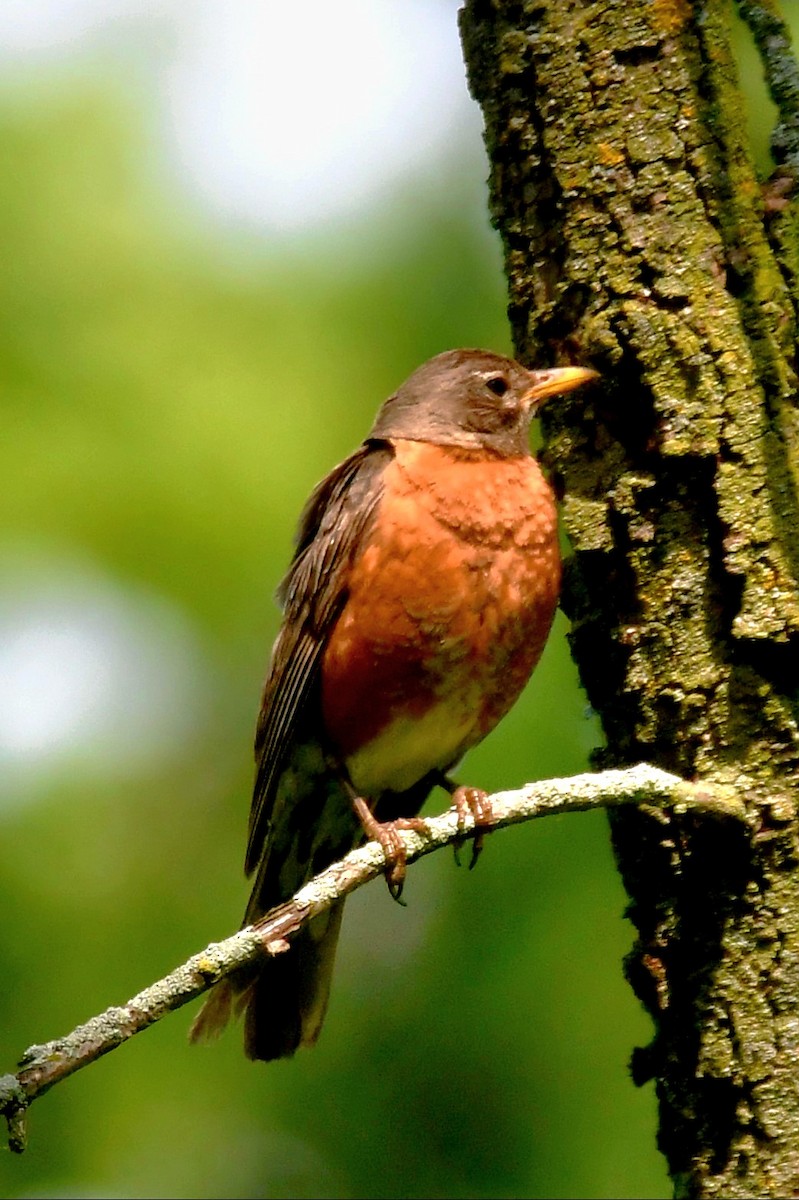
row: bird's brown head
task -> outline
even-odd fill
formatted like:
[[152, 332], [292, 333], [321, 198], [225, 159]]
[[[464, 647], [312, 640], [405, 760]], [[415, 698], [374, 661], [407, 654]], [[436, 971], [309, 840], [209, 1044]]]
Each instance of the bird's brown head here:
[[381, 407], [369, 436], [373, 439], [399, 438], [467, 449], [482, 449], [504, 457], [516, 457], [529, 453], [529, 428], [531, 419], [549, 396], [566, 392], [596, 377], [596, 372], [586, 368], [572, 367], [530, 371], [517, 362], [489, 351], [472, 349], [460, 349], [443, 352], [420, 366]]

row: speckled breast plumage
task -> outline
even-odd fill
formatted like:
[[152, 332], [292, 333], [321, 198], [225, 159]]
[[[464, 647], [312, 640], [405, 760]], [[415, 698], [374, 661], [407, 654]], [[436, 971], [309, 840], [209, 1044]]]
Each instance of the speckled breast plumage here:
[[354, 786], [372, 799], [384, 790], [404, 791], [433, 769], [447, 769], [496, 724], [515, 701], [540, 657], [557, 603], [561, 570], [553, 496], [534, 458], [489, 459], [462, 450], [398, 440], [393, 461], [386, 471], [384, 495], [375, 522], [350, 575], [348, 601], [329, 639], [322, 666], [322, 708], [325, 733], [344, 760]]

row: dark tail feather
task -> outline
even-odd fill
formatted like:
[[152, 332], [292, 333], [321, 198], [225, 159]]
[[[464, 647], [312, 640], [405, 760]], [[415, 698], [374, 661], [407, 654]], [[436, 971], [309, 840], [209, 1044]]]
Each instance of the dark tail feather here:
[[267, 1061], [290, 1056], [301, 1046], [311, 1046], [317, 1040], [326, 1012], [344, 903], [341, 901], [312, 921], [291, 940], [289, 949], [268, 960], [253, 980], [251, 971], [224, 979], [213, 988], [193, 1023], [189, 1035], [191, 1042], [214, 1040], [222, 1032], [232, 1016], [238, 1016], [245, 1010], [245, 1051], [250, 1059]]
[[290, 1056], [301, 1046], [312, 1046], [318, 1038], [326, 1012], [344, 903], [341, 901], [312, 921], [291, 941], [289, 950], [276, 956], [266, 964], [247, 993], [245, 1023], [245, 1052], [250, 1059], [267, 1061]]
[[233, 1012], [236, 999], [241, 993], [230, 978], [226, 978], [212, 988], [190, 1027], [189, 1040], [193, 1043], [214, 1041], [221, 1034], [227, 1025]]

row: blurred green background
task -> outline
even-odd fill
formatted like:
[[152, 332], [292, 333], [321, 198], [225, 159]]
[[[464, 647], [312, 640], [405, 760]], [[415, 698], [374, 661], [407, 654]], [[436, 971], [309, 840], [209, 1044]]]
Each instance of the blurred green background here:
[[[195, 149], [215, 140], [237, 165], [287, 157], [279, 148], [236, 141], [242, 124], [224, 108], [237, 71], [260, 79], [252, 35], [214, 44], [214, 19], [246, 15], [281, 59], [307, 83], [304, 49], [324, 32], [311, 21], [292, 33], [281, 5], [56, 0], [0, 14], [0, 347], [2, 378], [0, 542], [0, 1070], [10, 1070], [21, 1051], [126, 998], [237, 924], [248, 892], [241, 870], [251, 779], [251, 740], [261, 681], [278, 618], [272, 594], [288, 560], [295, 521], [310, 487], [364, 436], [378, 403], [425, 357], [454, 345], [509, 349], [499, 246], [488, 228], [478, 116], [455, 69], [456, 100], [434, 136], [442, 98], [425, 100], [397, 161], [374, 185], [352, 171], [331, 133], [314, 149], [312, 116], [289, 130], [307, 158], [322, 155], [316, 177], [256, 178], [244, 212], [235, 170], [213, 195], [180, 135], [180, 103], [194, 95]], [[40, 1099], [31, 1112], [29, 1153], [0, 1155], [0, 1187], [6, 1196], [186, 1196], [664, 1196], [670, 1189], [654, 1142], [655, 1096], [630, 1084], [626, 1061], [650, 1028], [622, 978], [621, 960], [632, 938], [601, 815], [551, 819], [492, 838], [474, 874], [440, 853], [412, 868], [401, 910], [379, 881], [349, 900], [329, 1017], [318, 1048], [267, 1068], [244, 1061], [237, 1029], [210, 1049], [187, 1046], [190, 1009], [178, 1013]], [[585, 769], [598, 728], [577, 685], [561, 618], [526, 696], [460, 773], [489, 790]], [[382, 125], [386, 130], [421, 87], [416, 39], [445, 28], [450, 65], [458, 57], [454, 0], [371, 0], [411, 69]], [[283, 110], [250, 113], [255, 125], [291, 124], [293, 97], [284, 91]], [[363, 26], [367, 11], [356, 2], [338, 7]], [[765, 108], [753, 118], [764, 149]], [[380, 124], [365, 159], [379, 158]], [[358, 78], [358, 55], [338, 76]], [[354, 191], [336, 211], [350, 174]], [[324, 85], [334, 106], [337, 75]]]

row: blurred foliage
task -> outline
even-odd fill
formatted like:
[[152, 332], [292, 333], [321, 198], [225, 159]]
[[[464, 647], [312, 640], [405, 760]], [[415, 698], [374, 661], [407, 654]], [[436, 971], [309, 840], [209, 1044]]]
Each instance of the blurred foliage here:
[[[56, 587], [66, 565], [87, 579], [109, 581], [121, 596], [156, 596], [189, 633], [198, 668], [183, 687], [204, 692], [192, 720], [166, 751], [119, 765], [86, 752], [58, 761], [15, 795], [0, 792], [0, 1026], [4, 1070], [30, 1042], [48, 1040], [110, 1004], [119, 1002], [237, 923], [247, 894], [241, 870], [251, 774], [251, 738], [263, 669], [278, 620], [272, 594], [288, 559], [295, 517], [313, 483], [361, 439], [380, 400], [423, 358], [454, 344], [509, 349], [498, 247], [457, 205], [473, 183], [454, 172], [438, 192], [406, 198], [361, 234], [377, 252], [283, 249], [221, 231], [193, 212], [152, 158], [142, 113], [110, 77], [34, 81], [0, 95], [0, 353], [2, 388], [0, 555], [11, 564], [1, 587]], [[658, 1196], [669, 1188], [655, 1145], [652, 1089], [635, 1090], [626, 1075], [629, 1054], [650, 1032], [620, 972], [630, 933], [601, 815], [544, 821], [491, 839], [475, 874], [439, 854], [412, 868], [402, 910], [378, 882], [350, 899], [329, 1018], [318, 1048], [267, 1068], [245, 1062], [236, 1030], [211, 1049], [188, 1048], [188, 1014], [179, 1013], [36, 1102], [30, 1118], [31, 1148], [23, 1158], [0, 1155], [0, 1187], [7, 1196]], [[462, 777], [491, 789], [584, 769], [597, 732], [576, 682], [560, 618], [545, 658], [524, 698], [495, 734], [470, 757]], [[120, 672], [120, 704], [135, 680]]]

